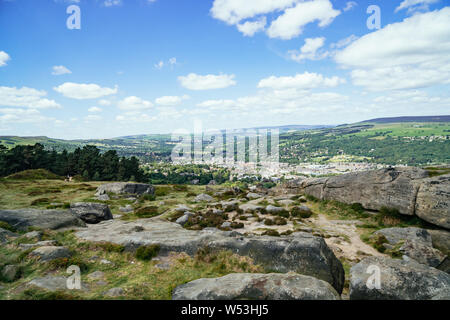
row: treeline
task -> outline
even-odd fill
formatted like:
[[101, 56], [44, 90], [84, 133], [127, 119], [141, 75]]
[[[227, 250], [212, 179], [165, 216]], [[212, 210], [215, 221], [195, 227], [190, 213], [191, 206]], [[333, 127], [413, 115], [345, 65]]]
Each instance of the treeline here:
[[60, 153], [54, 150], [52, 151], [46, 150], [42, 144], [28, 145], [20, 145], [10, 149], [0, 144], [0, 176], [2, 177], [22, 171], [32, 169], [45, 169], [61, 176], [80, 176], [85, 180], [108, 181], [129, 181], [146, 182], [148, 178], [146, 176], [139, 166], [139, 160], [135, 157], [127, 158], [118, 156], [116, 150], [111, 150], [102, 154], [97, 147], [88, 145], [81, 148], [76, 148], [72, 153], [65, 150]]

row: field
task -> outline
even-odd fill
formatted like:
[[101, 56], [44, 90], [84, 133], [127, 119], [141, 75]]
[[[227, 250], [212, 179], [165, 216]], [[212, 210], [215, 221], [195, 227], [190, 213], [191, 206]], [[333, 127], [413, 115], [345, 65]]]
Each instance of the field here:
[[[424, 165], [445, 164], [450, 162], [450, 122], [415, 122], [393, 123], [377, 123], [365, 122], [356, 124], [327, 128], [285, 132], [281, 131], [280, 138], [280, 161], [293, 164], [304, 162], [320, 163], [339, 162], [369, 162], [392, 165], [403, 164], [420, 166]], [[65, 149], [70, 151], [88, 144], [96, 146], [103, 152], [110, 150], [117, 150], [119, 156], [135, 156], [143, 162], [169, 162], [173, 145], [170, 135], [141, 135], [102, 140], [76, 140], [70, 141], [38, 137], [0, 137], [0, 143], [9, 148], [19, 145], [40, 143], [50, 150], [54, 149], [59, 152]]]

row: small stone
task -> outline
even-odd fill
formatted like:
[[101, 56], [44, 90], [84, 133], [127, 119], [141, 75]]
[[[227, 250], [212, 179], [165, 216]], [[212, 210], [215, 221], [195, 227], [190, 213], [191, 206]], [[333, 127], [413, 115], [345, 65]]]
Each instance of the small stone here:
[[100, 280], [104, 278], [104, 273], [100, 271], [96, 271], [88, 275], [88, 278], [92, 280]]
[[3, 268], [2, 272], [2, 276], [6, 281], [10, 282], [14, 281], [17, 277], [19, 272], [19, 267], [14, 265], [7, 265]]
[[42, 239], [42, 235], [44, 234], [40, 231], [31, 231], [33, 232], [29, 232], [23, 235], [23, 237], [32, 240], [38, 240], [38, 241]]
[[124, 213], [128, 213], [133, 211], [133, 207], [130, 205], [128, 205], [124, 207], [120, 207], [119, 210], [120, 212]]
[[105, 296], [112, 297], [117, 297], [122, 296], [126, 293], [125, 292], [122, 288], [111, 288], [113, 289], [109, 289], [106, 293], [105, 291]]
[[194, 200], [196, 202], [213, 202], [214, 200], [215, 199], [207, 194], [201, 194], [197, 196], [196, 197]]
[[110, 199], [109, 195], [107, 194], [102, 194], [98, 196], [97, 195], [97, 200], [104, 201], [109, 201]]
[[231, 227], [231, 222], [223, 222], [221, 226], [221, 228], [227, 228]]
[[103, 259], [99, 262], [102, 264], [111, 265], [114, 264], [110, 261], [106, 259]]
[[248, 193], [246, 197], [251, 200], [256, 199], [262, 198], [262, 195], [255, 193], [252, 192]]

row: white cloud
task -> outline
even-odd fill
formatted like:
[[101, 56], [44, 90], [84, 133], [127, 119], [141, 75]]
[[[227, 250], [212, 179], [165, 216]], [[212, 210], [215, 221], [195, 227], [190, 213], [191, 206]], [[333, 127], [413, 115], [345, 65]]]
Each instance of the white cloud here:
[[342, 10], [346, 12], [352, 9], [358, 5], [355, 1], [350, 1], [346, 3], [346, 7]]
[[7, 61], [11, 60], [10, 59], [10, 56], [5, 52], [4, 51], [0, 51], [0, 67], [6, 66], [7, 65]]
[[104, 99], [102, 99], [98, 101], [98, 104], [102, 106], [110, 106], [112, 104], [111, 101]]
[[104, 2], [104, 6], [107, 7], [118, 6], [122, 4], [122, 1], [120, 0], [105, 0]]
[[6, 124], [17, 123], [47, 123], [56, 119], [52, 118], [49, 118], [41, 115], [41, 114], [38, 110], [34, 109], [10, 108], [1, 109], [0, 107], [0, 123]]
[[94, 106], [90, 108], [89, 107], [88, 112], [94, 113], [98, 113], [103, 111], [101, 108]]
[[83, 84], [67, 82], [57, 87], [54, 87], [54, 90], [62, 94], [66, 97], [80, 100], [87, 99], [96, 99], [105, 96], [116, 94], [118, 91], [117, 85], [114, 89], [105, 87], [101, 87], [96, 84]]
[[183, 87], [192, 90], [205, 90], [226, 88], [232, 86], [236, 85], [235, 75], [228, 75], [224, 74], [218, 75], [214, 75], [210, 74], [206, 75], [200, 75], [193, 73], [186, 76], [181, 76], [177, 78]]
[[436, 3], [440, 1], [441, 0], [403, 0], [397, 8], [396, 6], [395, 12], [397, 12], [401, 10], [408, 9], [408, 10], [413, 9], [414, 11], [414, 7], [418, 9], [428, 10], [428, 5]]
[[102, 120], [102, 117], [97, 115], [89, 115], [85, 117], [84, 120], [88, 122], [93, 121], [98, 121]]
[[34, 88], [23, 87], [19, 89], [15, 87], [0, 87], [0, 106], [15, 107], [21, 107], [37, 109], [54, 108], [60, 108], [61, 106], [53, 100], [51, 100], [44, 98], [47, 94], [46, 91], [33, 89]]
[[330, 54], [326, 51], [321, 51], [318, 49], [322, 48], [325, 42], [324, 36], [319, 38], [309, 38], [305, 39], [305, 43], [300, 51], [294, 50], [289, 51], [288, 53], [291, 59], [295, 61], [300, 62], [307, 59], [312, 60], [320, 60], [325, 58]]
[[295, 7], [286, 9], [284, 13], [272, 22], [271, 26], [268, 28], [267, 33], [270, 38], [278, 38], [288, 40], [298, 36], [303, 32], [304, 26], [315, 21], [319, 21], [318, 26], [324, 27], [330, 24], [340, 13], [340, 11], [334, 9], [332, 3], [328, 0], [316, 0], [314, 1], [299, 2]]
[[242, 24], [238, 24], [237, 26], [238, 30], [244, 34], [246, 36], [252, 37], [255, 33], [264, 30], [267, 22], [266, 16], [261, 18], [255, 21], [248, 21]]
[[236, 24], [245, 19], [251, 18], [261, 14], [266, 14], [275, 11], [283, 10], [300, 1], [298, 0], [248, 0], [244, 1], [238, 0], [215, 0], [210, 11], [212, 16], [217, 19], [225, 22], [231, 25]]
[[435, 11], [416, 15], [406, 19], [402, 22], [391, 24], [378, 31], [367, 34], [336, 54], [335, 59], [341, 66], [352, 69], [351, 76], [354, 84], [363, 86], [370, 90], [410, 89], [428, 87], [439, 84], [450, 83], [450, 7]]
[[355, 34], [350, 35], [350, 36], [340, 40], [337, 42], [330, 45], [331, 48], [336, 48], [338, 49], [343, 48], [347, 46], [358, 39], [359, 37], [358, 38]]
[[180, 104], [185, 100], [189, 99], [190, 97], [186, 95], [182, 96], [163, 96], [156, 99], [155, 102], [156, 104], [166, 106], [175, 106]]
[[321, 87], [335, 87], [346, 82], [345, 79], [336, 76], [329, 78], [325, 77], [320, 74], [306, 72], [302, 74], [297, 74], [296, 76], [292, 77], [287, 76], [283, 77], [279, 77], [273, 76], [266, 78], [262, 79], [258, 84], [258, 88], [285, 89], [291, 88], [300, 89], [311, 89]]
[[155, 68], [160, 70], [161, 69], [164, 67], [164, 61], [159, 61], [158, 63], [154, 65]]
[[52, 69], [52, 75], [59, 75], [70, 74], [72, 73], [69, 69], [64, 66], [60, 65], [61, 66], [53, 66]]
[[149, 101], [147, 101], [135, 96], [130, 96], [118, 102], [118, 108], [122, 110], [132, 111], [143, 110], [149, 109], [153, 107], [153, 104]]
[[159, 70], [163, 69], [166, 65], [173, 67], [173, 66], [177, 65], [177, 59], [176, 57], [172, 57], [166, 62], [162, 60], [155, 64], [154, 65], [155, 68]]

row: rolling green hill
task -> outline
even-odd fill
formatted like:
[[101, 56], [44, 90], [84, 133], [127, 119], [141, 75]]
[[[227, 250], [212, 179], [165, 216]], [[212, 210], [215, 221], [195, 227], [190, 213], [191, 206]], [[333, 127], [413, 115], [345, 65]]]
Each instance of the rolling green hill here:
[[[281, 161], [294, 164], [304, 162], [324, 163], [341, 161], [370, 162], [388, 164], [407, 164], [411, 165], [450, 164], [450, 121], [441, 122], [429, 121], [439, 119], [447, 121], [450, 117], [442, 116], [440, 117], [419, 117], [385, 118], [366, 121], [359, 123], [334, 127], [314, 127], [308, 130], [306, 126], [284, 126], [285, 130], [281, 130], [280, 141], [280, 153]], [[129, 136], [110, 139], [76, 140], [66, 140], [43, 137], [32, 137], [0, 136], [0, 143], [9, 148], [19, 145], [28, 145], [38, 143], [43, 144], [46, 149], [60, 151], [65, 150], [72, 151], [85, 145], [93, 145], [97, 147], [103, 152], [109, 150], [116, 150], [120, 156], [136, 156], [144, 162], [163, 161], [169, 161], [173, 145], [168, 134], [160, 135], [145, 135]]]

